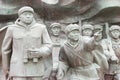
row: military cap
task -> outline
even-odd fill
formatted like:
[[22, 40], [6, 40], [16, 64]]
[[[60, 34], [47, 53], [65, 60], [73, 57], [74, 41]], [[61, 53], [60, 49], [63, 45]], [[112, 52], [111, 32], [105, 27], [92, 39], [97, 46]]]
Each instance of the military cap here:
[[101, 31], [103, 31], [103, 26], [101, 25], [94, 25], [94, 30], [98, 30], [97, 29]]
[[89, 24], [85, 24], [82, 26], [82, 30], [89, 29], [94, 30], [94, 29], [93, 25]]
[[34, 13], [34, 12], [33, 8], [28, 6], [25, 6], [21, 8], [18, 10], [18, 15], [20, 15], [24, 12], [28, 12], [27, 11]]
[[66, 34], [69, 34], [71, 31], [76, 30], [80, 31], [80, 26], [76, 24], [71, 24], [67, 26], [66, 26], [65, 30]]
[[120, 26], [118, 25], [112, 25], [109, 29], [110, 32], [114, 30], [119, 30], [120, 32]]
[[55, 23], [57, 22], [53, 23], [50, 25], [50, 28], [57, 27], [61, 28], [61, 24], [59, 23]]

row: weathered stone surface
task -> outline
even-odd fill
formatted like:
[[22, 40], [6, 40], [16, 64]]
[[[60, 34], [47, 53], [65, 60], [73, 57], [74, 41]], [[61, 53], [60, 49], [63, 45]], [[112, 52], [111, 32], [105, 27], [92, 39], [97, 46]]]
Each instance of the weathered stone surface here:
[[[36, 22], [47, 26], [47, 29], [50, 33], [51, 38], [54, 44], [56, 45], [58, 45], [53, 48], [53, 52], [51, 53], [54, 55], [46, 59], [46, 71], [47, 75], [45, 76], [48, 80], [48, 77], [52, 68], [53, 68], [51, 64], [52, 60], [52, 57], [54, 58], [52, 63], [56, 65], [54, 66], [58, 66], [58, 60], [60, 45], [62, 39], [65, 39], [66, 41], [65, 30], [66, 26], [70, 24], [77, 24], [83, 28], [85, 24], [89, 24], [92, 25], [89, 29], [83, 32], [86, 32], [91, 30], [90, 35], [89, 32], [86, 38], [87, 39], [86, 41], [88, 41], [90, 37], [92, 37], [94, 34], [95, 33], [100, 31], [100, 34], [101, 36], [97, 38], [98, 42], [98, 44], [94, 50], [95, 53], [106, 53], [104, 54], [108, 60], [109, 62], [109, 59], [113, 59], [113, 63], [114, 61], [116, 63], [115, 54], [116, 53], [119, 51], [119, 40], [114, 40], [109, 34], [109, 27], [114, 24], [116, 24], [120, 25], [120, 0], [0, 0], [0, 29], [0, 47], [1, 45], [6, 31], [8, 27], [4, 27], [4, 26], [12, 24], [14, 24], [13, 22], [17, 19], [18, 15], [17, 11], [22, 7], [26, 5], [28, 5], [34, 8], [35, 12], [36, 12], [35, 15]], [[61, 32], [59, 37], [51, 34], [52, 31], [51, 30], [50, 25], [55, 22], [60, 23], [61, 27]], [[112, 73], [114, 74], [106, 74], [107, 76], [105, 76], [106, 80], [111, 80], [108, 78], [114, 78], [116, 73]], [[98, 57], [96, 60], [96, 61], [99, 66], [102, 62], [101, 60], [101, 63]], [[114, 68], [112, 65], [112, 69], [116, 68], [117, 70], [119, 65], [117, 63]], [[102, 73], [105, 74], [104, 71], [102, 69], [98, 69], [101, 71], [98, 73]], [[117, 50], [113, 47], [117, 45], [118, 49]], [[38, 60], [35, 58], [33, 61], [37, 62]], [[98, 74], [100, 75], [99, 76], [103, 78], [104, 75]], [[119, 58], [118, 53], [117, 55], [118, 59]], [[48, 65], [50, 65], [50, 68], [48, 68]], [[117, 79], [119, 76], [118, 75], [117, 73]], [[93, 30], [92, 26], [95, 28]], [[0, 58], [1, 56], [1, 51], [0, 53]], [[55, 73], [54, 78], [56, 74], [56, 70]], [[58, 44], [55, 43], [59, 43], [59, 47]], [[37, 57], [39, 56], [33, 55]], [[110, 57], [115, 56], [112, 58]], [[82, 33], [82, 32], [83, 31], [79, 32]], [[29, 56], [30, 58], [32, 57], [30, 56]], [[0, 66], [1, 69], [1, 64]], [[1, 70], [0, 73], [1, 75]], [[54, 75], [54, 70], [53, 73]], [[1, 63], [1, 59], [0, 62]]]

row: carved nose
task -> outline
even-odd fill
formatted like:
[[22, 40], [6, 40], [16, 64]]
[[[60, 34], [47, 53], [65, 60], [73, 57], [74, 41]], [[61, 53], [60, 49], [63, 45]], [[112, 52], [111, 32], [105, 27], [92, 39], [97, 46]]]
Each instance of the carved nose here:
[[27, 18], [30, 18], [30, 16], [27, 16]]
[[28, 14], [25, 16], [28, 18], [30, 18], [30, 15]]

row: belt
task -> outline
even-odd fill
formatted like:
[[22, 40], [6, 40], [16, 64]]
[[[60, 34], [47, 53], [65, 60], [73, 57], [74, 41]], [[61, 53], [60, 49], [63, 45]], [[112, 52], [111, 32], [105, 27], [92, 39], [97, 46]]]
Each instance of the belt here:
[[93, 66], [95, 64], [89, 64], [91, 65], [86, 65], [82, 66], [84, 65], [81, 66], [71, 67], [71, 69], [77, 69], [82, 70], [83, 69], [87, 69]]

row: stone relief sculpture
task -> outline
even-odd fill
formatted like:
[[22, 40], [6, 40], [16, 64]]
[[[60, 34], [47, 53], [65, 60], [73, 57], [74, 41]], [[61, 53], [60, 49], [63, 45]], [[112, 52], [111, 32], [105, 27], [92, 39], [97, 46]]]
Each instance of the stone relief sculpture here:
[[[56, 78], [63, 80], [77, 80], [82, 78], [86, 80], [86, 74], [91, 75], [91, 72], [96, 73], [97, 80], [110, 80], [119, 80], [120, 75], [119, 70], [120, 65], [119, 58], [119, 53], [120, 49], [119, 44], [120, 33], [120, 21], [119, 16], [120, 10], [120, 0], [64, 0], [27, 0], [19, 0], [21, 1], [15, 0], [0, 0], [1, 7], [0, 8], [0, 23], [3, 25], [0, 25], [0, 47], [3, 42], [2, 50], [0, 57], [4, 57], [0, 62], [0, 76], [1, 74], [1, 67], [3, 62], [3, 71], [6, 79], [0, 79], [1, 80], [11, 79], [12, 80], [57, 80]], [[79, 43], [74, 41], [70, 41], [71, 39], [68, 35], [66, 43], [66, 37], [61, 34], [61, 25], [63, 30], [70, 24], [84, 24], [81, 30], [79, 35], [81, 39], [85, 41], [79, 41]], [[98, 31], [99, 35], [95, 40], [95, 44], [92, 49], [89, 46], [88, 50], [84, 49], [82, 56], [85, 60], [89, 60], [93, 64], [95, 65], [94, 70], [86, 72], [83, 71], [83, 68], [85, 68], [84, 70], [89, 67], [89, 63], [85, 61], [81, 62], [81, 58], [78, 56], [73, 54], [74, 53], [78, 54], [81, 49], [81, 44], [87, 43], [87, 45]], [[29, 20], [24, 15], [22, 19], [21, 18], [23, 14], [19, 15], [17, 20], [16, 20], [17, 16], [17, 12], [19, 8], [25, 5], [29, 5], [35, 9], [31, 11], [28, 10], [28, 13], [34, 13], [34, 18], [29, 24], [25, 22]], [[110, 30], [108, 27], [109, 33], [105, 31], [107, 26], [100, 26], [105, 24], [106, 22], [111, 25]], [[61, 79], [59, 73], [61, 72], [60, 69], [65, 71], [63, 79]], [[70, 43], [70, 49], [73, 50], [73, 53], [70, 50], [66, 51], [65, 47]], [[78, 64], [82, 63], [82, 67], [74, 67], [73, 66], [71, 70], [71, 64], [77, 66]], [[66, 65], [62, 65], [64, 67], [60, 67], [63, 62], [61, 61], [66, 61], [70, 63]], [[68, 53], [68, 51], [71, 53], [67, 57], [62, 54], [64, 53]], [[87, 79], [90, 80], [96, 80], [88, 76]], [[44, 28], [44, 31], [42, 26], [46, 25], [48, 28]], [[49, 38], [47, 30], [51, 32]], [[84, 77], [78, 76], [85, 73]], [[92, 23], [92, 25], [83, 23]], [[36, 27], [36, 23], [40, 28]], [[47, 39], [44, 34], [48, 36]], [[3, 41], [4, 35], [5, 35], [5, 39]], [[13, 24], [14, 19], [16, 22]], [[70, 32], [74, 33], [74, 30]], [[108, 37], [106, 39], [106, 33]], [[3, 27], [7, 24], [8, 26]], [[25, 9], [25, 14], [27, 11]], [[49, 30], [49, 25], [51, 27]], [[119, 24], [117, 25], [113, 25], [114, 24]], [[59, 63], [59, 58], [60, 58], [60, 62]], [[7, 29], [6, 35], [5, 33]], [[108, 13], [113, 12], [115, 13]], [[23, 29], [24, 31], [20, 30]], [[81, 35], [83, 36], [82, 39]], [[68, 50], [69, 47], [67, 46]], [[52, 45], [53, 43], [53, 49]], [[41, 53], [46, 53], [44, 54]], [[108, 65], [109, 62], [109, 67]], [[105, 79], [104, 78], [105, 75]]]
[[18, 12], [18, 18], [15, 22], [15, 24], [9, 26], [6, 33], [5, 37], [3, 41], [2, 50], [2, 56], [3, 68], [4, 74], [6, 78], [5, 80], [7, 79], [18, 80], [43, 80], [45, 68], [44, 63], [44, 58], [50, 55], [52, 50], [52, 44], [51, 40], [49, 36], [45, 25], [36, 23], [35, 19], [34, 18], [34, 12], [33, 8], [32, 8], [28, 6], [23, 6], [25, 7], [20, 8]]
[[114, 80], [119, 80], [120, 78], [120, 62], [119, 64], [120, 58], [120, 26], [116, 25], [112, 25], [109, 30], [110, 40], [109, 39], [109, 44], [111, 48], [112, 51], [113, 49], [113, 52], [117, 57], [116, 61], [115, 59], [110, 59], [109, 62], [110, 67], [109, 72], [109, 74], [113, 75]]
[[[50, 29], [51, 33], [51, 39], [53, 43], [54, 47], [59, 47], [60, 49], [61, 45], [65, 42], [64, 41], [61, 37], [61, 33], [60, 35], [61, 32], [61, 28], [63, 26], [59, 23], [54, 23], [50, 25], [51, 31]], [[56, 71], [58, 63], [59, 50], [56, 50], [54, 54], [54, 50], [53, 52], [53, 61], [56, 61], [54, 62], [53, 63], [53, 67]], [[54, 59], [55, 56], [57, 58]], [[58, 51], [58, 52], [57, 53], [57, 51]], [[57, 64], [54, 64], [55, 63]]]
[[[78, 79], [87, 80], [99, 80], [99, 78], [96, 68], [98, 68], [98, 65], [96, 64], [94, 64], [93, 58], [93, 54], [90, 54], [90, 50], [91, 52], [94, 48], [97, 42], [96, 40], [98, 36], [99, 38], [99, 33], [98, 31], [95, 35], [94, 33], [94, 37], [93, 37], [87, 41], [83, 38], [85, 37], [80, 36], [80, 29], [79, 31], [80, 27], [76, 24], [71, 24], [66, 27], [67, 41], [63, 46], [62, 48], [61, 46], [59, 60], [60, 60], [57, 76], [58, 80], [80, 80]], [[92, 71], [92, 75], [91, 73]]]

